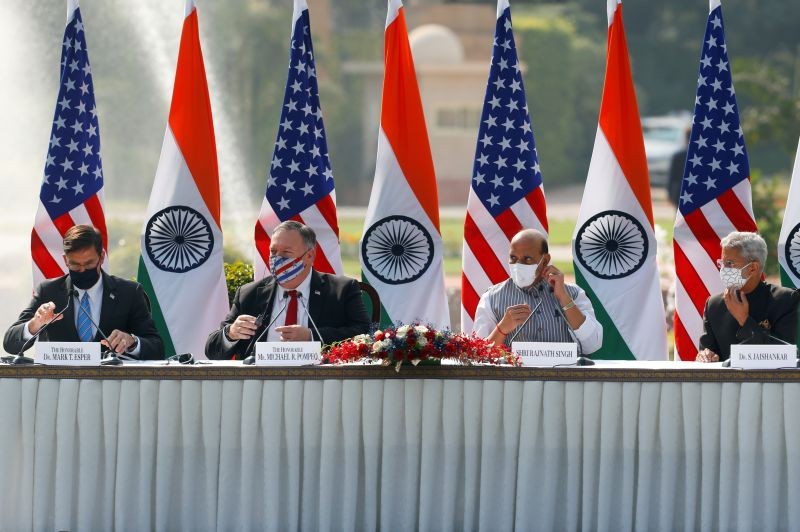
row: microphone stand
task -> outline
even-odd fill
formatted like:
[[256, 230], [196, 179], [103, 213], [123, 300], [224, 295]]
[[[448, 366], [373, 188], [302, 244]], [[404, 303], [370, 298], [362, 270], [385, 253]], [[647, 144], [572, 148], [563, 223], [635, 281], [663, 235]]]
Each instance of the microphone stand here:
[[[30, 338], [24, 342], [22, 347], [16, 356], [13, 357], [8, 363], [12, 365], [27, 365], [32, 364], [35, 362], [32, 358], [26, 357], [23, 354], [25, 350], [29, 348], [38, 337], [43, 332], [55, 321], [66, 312], [72, 302], [72, 289], [68, 293], [68, 301], [62, 310], [56, 314]], [[27, 328], [27, 322], [22, 326]]]
[[303, 306], [306, 314], [308, 316], [309, 320], [318, 336], [321, 344], [324, 345], [324, 340], [317, 327], [312, 317], [311, 316], [307, 306], [305, 304], [302, 292], [298, 292], [298, 298]]
[[[122, 365], [123, 361], [118, 357], [116, 352], [111, 347], [106, 334], [100, 329], [99, 325], [95, 322], [90, 314], [84, 308], [79, 305], [78, 308], [89, 320], [96, 330], [107, 343], [106, 358], [101, 361], [101, 365], [115, 366]], [[77, 297], [77, 292], [73, 288], [70, 293], [76, 297]]]
[[534, 307], [529, 315], [523, 322], [523, 323], [518, 326], [516, 331], [507, 341], [509, 348], [513, 341], [522, 330], [524, 326], [531, 318], [534, 314], [541, 306], [543, 302], [543, 299], [540, 299], [538, 304], [534, 306]]
[[[288, 292], [284, 290], [283, 297], [283, 304], [279, 311], [259, 335], [252, 340], [246, 349], [245, 354], [249, 353], [253, 349], [255, 348], [255, 344], [268, 332], [270, 328], [277, 320], [287, 307], [288, 303]], [[255, 351], [253, 353], [244, 358], [242, 362], [245, 365], [254, 365], [256, 360]], [[261, 316], [266, 316], [267, 309], [265, 309]]]
[[584, 356], [582, 346], [566, 316], [558, 301], [556, 301], [556, 312], [564, 321], [570, 335], [577, 345], [578, 353], [578, 358], [575, 366], [592, 366], [596, 364], [592, 359]]

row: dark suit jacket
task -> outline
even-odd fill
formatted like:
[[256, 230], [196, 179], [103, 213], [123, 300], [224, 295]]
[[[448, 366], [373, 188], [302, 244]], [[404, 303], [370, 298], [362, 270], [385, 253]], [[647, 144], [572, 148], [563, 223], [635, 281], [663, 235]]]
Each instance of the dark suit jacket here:
[[[138, 283], [109, 275], [104, 272], [102, 277], [103, 287], [103, 295], [101, 311], [98, 326], [106, 335], [115, 329], [138, 336], [141, 345], [139, 359], [159, 359], [163, 357], [163, 342], [157, 331], [150, 313], [149, 304], [143, 289]], [[3, 345], [7, 352], [15, 354], [24, 346], [23, 329], [34, 315], [39, 306], [50, 301], [54, 302], [57, 312], [64, 308], [68, 301], [68, 293], [73, 288], [69, 275], [45, 281], [37, 288], [31, 301], [26, 309], [22, 311], [18, 319], [6, 332]], [[54, 322], [38, 337], [42, 340], [57, 341], [80, 341], [75, 323], [75, 315], [78, 311], [74, 299], [60, 320]], [[98, 331], [95, 341], [103, 339]]]
[[754, 291], [746, 295], [749, 305], [749, 317], [742, 328], [727, 309], [722, 294], [712, 295], [706, 302], [703, 321], [704, 331], [700, 338], [699, 345], [700, 350], [707, 348], [719, 355], [720, 361], [730, 358], [730, 345], [739, 343], [758, 344], [770, 344], [781, 343], [770, 337], [770, 335], [792, 344], [796, 343], [797, 331], [798, 303], [800, 302], [800, 292], [790, 289], [761, 282]]
[[[308, 301], [309, 314], [317, 326], [325, 344], [338, 342], [368, 331], [370, 323], [361, 295], [360, 286], [356, 280], [346, 277], [312, 271]], [[239, 288], [236, 292], [230, 313], [221, 324], [220, 328], [209, 335], [205, 348], [206, 356], [210, 359], [231, 359], [235, 354], [237, 358], [243, 358], [251, 340], [242, 340], [235, 342], [231, 348], [226, 348], [223, 329], [227, 325], [233, 323], [240, 314], [258, 316], [267, 311], [263, 321], [265, 327], [272, 319], [271, 312], [275, 295], [277, 291], [274, 277], [270, 276], [259, 281], [246, 284]], [[309, 321], [314, 340], [320, 340], [313, 327]], [[256, 332], [256, 336], [263, 332], [263, 327]], [[301, 304], [298, 309], [301, 313], [303, 309]]]

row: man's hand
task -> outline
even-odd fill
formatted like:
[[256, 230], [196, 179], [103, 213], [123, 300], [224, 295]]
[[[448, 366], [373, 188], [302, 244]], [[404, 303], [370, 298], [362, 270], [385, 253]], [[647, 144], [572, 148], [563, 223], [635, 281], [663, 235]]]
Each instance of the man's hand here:
[[553, 290], [554, 295], [562, 306], [568, 304], [571, 299], [570, 295], [567, 292], [565, 287], [564, 274], [553, 265], [549, 263], [544, 269], [542, 273], [542, 277]]
[[286, 325], [274, 328], [276, 332], [280, 333], [280, 337], [281, 341], [311, 341], [312, 339], [311, 329], [297, 325]]
[[[55, 304], [51, 301], [43, 304], [37, 309], [33, 317], [28, 324], [28, 329], [31, 334], [34, 335], [48, 322], [54, 317]], [[62, 319], [64, 315], [59, 315], [55, 321]]]
[[514, 305], [507, 308], [503, 317], [498, 324], [499, 329], [507, 333], [508, 333], [523, 323], [531, 313], [531, 307], [527, 304], [521, 304], [517, 305]]
[[724, 292], [723, 297], [726, 306], [731, 315], [736, 319], [740, 326], [743, 326], [749, 315], [749, 303], [746, 294], [741, 293], [741, 291], [736, 289], [726, 288]]
[[719, 356], [712, 351], [706, 348], [696, 354], [696, 362], [719, 362]]
[[232, 341], [245, 340], [252, 338], [258, 327], [256, 323], [256, 317], [250, 315], [242, 314], [229, 326], [227, 335]]
[[101, 344], [105, 345], [113, 351], [119, 354], [123, 353], [134, 345], [136, 340], [134, 338], [131, 334], [115, 329], [108, 335], [108, 341], [102, 339]]

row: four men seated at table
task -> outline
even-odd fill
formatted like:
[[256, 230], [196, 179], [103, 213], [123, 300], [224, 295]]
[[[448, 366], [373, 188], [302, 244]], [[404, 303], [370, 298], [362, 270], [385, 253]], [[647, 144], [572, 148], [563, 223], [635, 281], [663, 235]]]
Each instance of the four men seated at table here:
[[[148, 301], [140, 284], [104, 273], [101, 268], [105, 255], [101, 234], [94, 227], [87, 225], [77, 225], [66, 231], [63, 240], [63, 259], [69, 271], [67, 275], [45, 281], [38, 286], [28, 306], [6, 332], [3, 345], [7, 352], [16, 354], [32, 344], [32, 338], [55, 316], [53, 323], [39, 335], [39, 339], [53, 341], [100, 341], [117, 353], [140, 359], [159, 359], [163, 357], [163, 344], [152, 319]], [[56, 316], [64, 308], [63, 315]], [[107, 342], [102, 336], [107, 334]]]
[[724, 292], [710, 296], [705, 304], [702, 335], [696, 360], [702, 362], [713, 362], [729, 359], [732, 344], [756, 344], [795, 343], [797, 335], [797, 321], [800, 292], [768, 283], [762, 279], [768, 252], [766, 242], [758, 233], [742, 232], [733, 232], [721, 240], [722, 253], [718, 263]]
[[577, 286], [564, 281], [564, 274], [551, 264], [547, 239], [544, 234], [533, 229], [519, 231], [511, 240], [508, 258], [511, 278], [489, 288], [480, 299], [475, 314], [474, 331], [478, 336], [485, 337], [497, 344], [504, 344], [510, 347], [511, 341], [578, 342], [580, 354], [589, 354], [601, 348], [603, 337], [602, 325], [595, 319], [593, 307], [584, 291]]
[[[240, 286], [235, 295], [232, 308], [219, 329], [208, 335], [205, 350], [209, 359], [243, 358], [252, 353], [253, 341], [319, 341], [328, 345], [367, 332], [371, 324], [362, 300], [359, 283], [354, 279], [314, 271], [316, 237], [312, 229], [295, 221], [282, 222], [274, 231], [270, 243], [270, 277]], [[63, 259], [70, 273], [39, 285], [30, 303], [4, 335], [4, 349], [14, 355], [31, 344], [34, 336], [52, 319], [53, 323], [38, 338], [53, 341], [101, 341], [114, 351], [143, 359], [160, 359], [164, 346], [152, 320], [147, 297], [139, 284], [107, 274], [100, 268], [105, 258], [101, 234], [89, 225], [77, 225], [68, 230], [63, 239]], [[604, 333], [584, 290], [564, 281], [564, 274], [551, 264], [546, 235], [528, 228], [512, 237], [508, 257], [510, 278], [489, 288], [481, 297], [475, 314], [474, 333], [498, 344], [511, 345], [512, 341], [578, 342], [581, 354], [590, 354], [601, 347]], [[712, 362], [729, 359], [732, 344], [796, 343], [799, 292], [763, 281], [768, 246], [758, 233], [733, 232], [721, 241], [720, 277], [725, 291], [707, 298], [697, 361]]]
[[206, 342], [206, 356], [211, 359], [243, 358], [250, 354], [245, 352], [252, 348], [251, 340], [260, 335], [268, 324], [273, 324], [263, 337], [263, 341], [322, 341], [325, 345], [368, 332], [370, 322], [361, 295], [360, 285], [355, 279], [317, 272], [313, 268], [316, 251], [316, 236], [312, 229], [295, 221], [286, 221], [277, 226], [272, 235], [270, 246], [270, 277], [244, 285], [237, 290], [230, 312], [219, 329], [211, 333]]

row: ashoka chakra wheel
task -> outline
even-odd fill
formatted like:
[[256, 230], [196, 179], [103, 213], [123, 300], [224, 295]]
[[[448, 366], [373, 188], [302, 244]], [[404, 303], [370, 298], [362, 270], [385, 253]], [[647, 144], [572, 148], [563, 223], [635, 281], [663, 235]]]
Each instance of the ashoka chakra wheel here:
[[213, 247], [214, 240], [210, 225], [204, 217], [197, 210], [184, 206], [172, 206], [158, 212], [149, 219], [145, 231], [145, 247], [149, 258], [159, 269], [170, 272], [181, 273], [197, 268], [207, 260]]
[[432, 237], [422, 224], [407, 216], [396, 215], [379, 220], [367, 230], [363, 238], [361, 248], [364, 263], [369, 271], [383, 282], [389, 284], [402, 284], [411, 282], [422, 276], [432, 263], [434, 250]]
[[796, 277], [800, 277], [800, 224], [798, 224], [790, 231], [785, 244], [785, 255], [788, 267]]
[[619, 211], [605, 211], [591, 217], [585, 222], [576, 235], [575, 251], [578, 261], [595, 276], [604, 279], [618, 279], [632, 274], [642, 266], [647, 256], [649, 243], [643, 227], [638, 220], [626, 213]]

